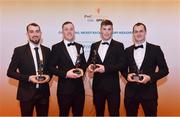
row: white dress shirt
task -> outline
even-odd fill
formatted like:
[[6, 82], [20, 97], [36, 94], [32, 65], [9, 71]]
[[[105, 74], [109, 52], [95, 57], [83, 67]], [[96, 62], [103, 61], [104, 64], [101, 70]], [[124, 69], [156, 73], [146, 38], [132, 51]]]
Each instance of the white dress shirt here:
[[146, 46], [146, 41], [144, 42], [141, 44], [135, 44], [135, 46], [143, 45], [143, 48], [134, 49], [134, 59], [139, 70], [143, 62], [145, 56]]
[[64, 42], [70, 57], [74, 65], [75, 65], [78, 53], [77, 54], [77, 49], [75, 45], [68, 46], [69, 43], [74, 43], [74, 41], [72, 42], [70, 42], [64, 39]]
[[[36, 73], [37, 76], [38, 74], [38, 65], [36, 55], [35, 49], [33, 48], [38, 47], [38, 51], [40, 59], [41, 60], [43, 61], [42, 51], [39, 43], [38, 45], [32, 43], [32, 42], [29, 41], [30, 49], [32, 54], [35, 67]], [[36, 88], [39, 88], [39, 84], [36, 84]]]
[[[106, 54], [112, 39], [110, 39], [106, 41], [102, 40], [99, 46], [98, 53], [100, 57], [102, 62], [104, 61]], [[105, 42], [109, 43], [109, 45], [105, 44], [101, 44]]]
[[38, 47], [38, 51], [40, 59], [41, 60], [43, 61], [42, 52], [40, 45], [41, 44], [36, 45], [31, 42], [29, 42], [30, 48], [32, 54], [35, 67], [36, 73], [37, 76], [38, 74], [37, 70], [38, 72], [38, 67], [37, 62], [36, 53], [34, 48], [37, 47]]

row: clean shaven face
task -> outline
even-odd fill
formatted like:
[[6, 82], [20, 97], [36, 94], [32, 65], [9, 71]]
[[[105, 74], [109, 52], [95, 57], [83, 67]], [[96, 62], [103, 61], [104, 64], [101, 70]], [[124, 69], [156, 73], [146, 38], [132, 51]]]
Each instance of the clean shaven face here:
[[102, 40], [108, 40], [112, 38], [113, 29], [112, 25], [103, 25], [100, 29], [101, 36]]
[[75, 37], [75, 32], [74, 25], [70, 23], [65, 25], [64, 25], [62, 30], [63, 38], [63, 39], [67, 39], [66, 40], [71, 42], [71, 40], [72, 42]]
[[135, 43], [143, 43], [145, 40], [146, 32], [143, 25], [139, 25], [141, 26], [135, 26], [134, 29], [133, 36]]

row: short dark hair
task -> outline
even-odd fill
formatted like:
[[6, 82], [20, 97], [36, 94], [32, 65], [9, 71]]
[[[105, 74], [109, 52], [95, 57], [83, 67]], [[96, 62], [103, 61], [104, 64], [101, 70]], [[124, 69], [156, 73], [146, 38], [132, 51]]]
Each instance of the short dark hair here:
[[29, 26], [35, 26], [39, 27], [40, 32], [41, 31], [40, 26], [36, 23], [31, 23], [26, 26], [27, 33], [28, 31]]
[[146, 28], [145, 24], [144, 24], [140, 22], [136, 23], [133, 27], [133, 33], [134, 31], [135, 26], [140, 26], [141, 24], [144, 28], [146, 32]]
[[101, 28], [104, 24], [105, 26], [109, 25], [113, 26], [113, 25], [112, 21], [106, 19], [101, 22]]
[[64, 22], [62, 25], [62, 30], [64, 27], [64, 25], [71, 24], [74, 26], [72, 22], [68, 21]]

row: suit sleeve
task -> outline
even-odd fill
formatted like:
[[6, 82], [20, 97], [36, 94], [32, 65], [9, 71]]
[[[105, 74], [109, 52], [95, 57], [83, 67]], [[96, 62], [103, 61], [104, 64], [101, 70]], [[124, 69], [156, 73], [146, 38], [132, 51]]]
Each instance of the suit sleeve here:
[[114, 72], [121, 71], [119, 72], [123, 73], [123, 71], [125, 68], [126, 64], [125, 57], [125, 53], [123, 44], [120, 45], [119, 44], [117, 50], [114, 51], [118, 51], [117, 56], [118, 54], [118, 59], [117, 64], [105, 65], [105, 72], [109, 73], [110, 72]]
[[50, 53], [51, 51], [48, 47], [47, 51], [46, 58], [45, 71], [44, 69], [45, 73], [45, 74], [49, 75], [50, 78], [49, 83], [50, 81], [51, 80], [53, 75], [48, 69], [48, 62], [50, 59]]
[[29, 76], [30, 75], [25, 75], [20, 73], [16, 70], [18, 70], [19, 63], [20, 65], [21, 58], [20, 57], [22, 56], [20, 52], [16, 47], [14, 50], [14, 51], [11, 61], [9, 67], [7, 71], [7, 76], [11, 78], [13, 78], [20, 81], [27, 82], [28, 82]]
[[89, 57], [87, 61], [86, 68], [91, 64], [92, 64], [93, 51], [94, 50], [93, 43], [91, 46]]
[[58, 56], [58, 48], [57, 48], [53, 46], [52, 49], [52, 51], [51, 51], [49, 60], [48, 65], [48, 70], [53, 74], [61, 78], [65, 78], [66, 76], [66, 72], [68, 71], [61, 70], [57, 68], [57, 64], [62, 61], [59, 61]]
[[125, 50], [124, 52], [126, 53], [124, 53], [125, 57], [124, 67], [121, 71], [121, 73], [126, 80], [127, 80], [128, 72], [128, 57], [127, 53], [128, 53], [126, 49]]
[[159, 69], [158, 72], [156, 72], [152, 74], [150, 74], [151, 80], [151, 82], [155, 82], [160, 79], [168, 75], [169, 72], [167, 64], [163, 53], [160, 47], [159, 46], [157, 50], [157, 54], [156, 57], [157, 55], [156, 61], [158, 69]]
[[83, 51], [83, 52], [80, 56], [81, 60], [81, 65], [80, 65], [84, 72], [86, 71], [86, 60], [84, 55], [84, 47], [82, 45]]

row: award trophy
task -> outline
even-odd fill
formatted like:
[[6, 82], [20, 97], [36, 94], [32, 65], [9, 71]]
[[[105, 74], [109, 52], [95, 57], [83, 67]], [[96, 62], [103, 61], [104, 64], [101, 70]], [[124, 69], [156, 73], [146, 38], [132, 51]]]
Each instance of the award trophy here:
[[96, 63], [97, 51], [94, 49], [93, 53], [92, 62], [93, 66], [92, 64], [92, 69], [94, 70], [100, 66], [97, 66]]
[[73, 73], [75, 73], [79, 75], [80, 73], [81, 75], [81, 71], [76, 68], [79, 68], [80, 66], [80, 61], [81, 63], [80, 54], [78, 54], [77, 57], [75, 64], [75, 68], [76, 67], [74, 71], [73, 69]]
[[37, 77], [36, 77], [38, 81], [42, 81], [45, 80], [45, 77], [41, 75], [43, 75], [44, 65], [42, 60], [40, 60], [40, 63], [38, 67], [38, 71], [37, 71], [39, 76]]
[[142, 70], [139, 70], [137, 66], [138, 65], [134, 65], [132, 68], [133, 72], [134, 73], [136, 74], [132, 76], [132, 79], [136, 81], [138, 81], [141, 80], [139, 81], [143, 80], [143, 76], [140, 76], [140, 75], [142, 72]]

